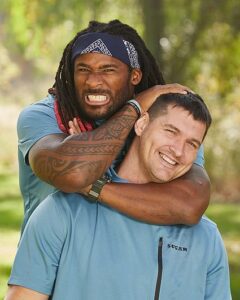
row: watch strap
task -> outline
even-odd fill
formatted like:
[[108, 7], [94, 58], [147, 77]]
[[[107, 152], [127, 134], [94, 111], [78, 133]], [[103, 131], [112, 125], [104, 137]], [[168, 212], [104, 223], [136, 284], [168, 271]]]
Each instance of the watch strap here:
[[88, 194], [88, 197], [90, 200], [95, 202], [99, 200], [99, 197], [102, 189], [105, 184], [111, 182], [110, 176], [104, 175], [102, 177], [98, 179], [95, 183], [93, 183], [91, 188]]

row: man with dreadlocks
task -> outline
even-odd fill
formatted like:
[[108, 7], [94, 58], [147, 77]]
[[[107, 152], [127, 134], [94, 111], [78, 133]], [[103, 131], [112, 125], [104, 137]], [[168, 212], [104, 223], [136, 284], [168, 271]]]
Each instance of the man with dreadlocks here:
[[[57, 188], [65, 192], [87, 192], [92, 199], [98, 200], [134, 218], [151, 223], [164, 224], [192, 224], [197, 222], [208, 205], [209, 197], [209, 179], [203, 167], [203, 156], [201, 148], [198, 154], [197, 160], [187, 175], [168, 183], [162, 184], [150, 183], [142, 185], [110, 183], [103, 175], [111, 164], [123, 158], [117, 154], [124, 154], [124, 146], [135, 122], [142, 112], [147, 111], [157, 96], [168, 92], [177, 93], [186, 93], [187, 88], [177, 84], [165, 85], [163, 78], [152, 55], [145, 45], [143, 41], [134, 29], [117, 20], [108, 23], [90, 22], [88, 28], [80, 32], [76, 36], [65, 48], [56, 76], [54, 85], [47, 98], [27, 107], [20, 115], [18, 122], [20, 178], [20, 186], [24, 201], [24, 209], [25, 213], [23, 227], [33, 211], [43, 199]], [[82, 131], [78, 134], [69, 136], [69, 125], [74, 120]], [[161, 157], [166, 163], [174, 164], [165, 157]]]

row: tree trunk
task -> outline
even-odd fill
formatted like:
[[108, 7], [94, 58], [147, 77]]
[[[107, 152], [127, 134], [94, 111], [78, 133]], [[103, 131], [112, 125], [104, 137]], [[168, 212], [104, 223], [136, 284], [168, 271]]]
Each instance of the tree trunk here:
[[142, 7], [143, 13], [143, 18], [145, 25], [144, 39], [148, 47], [157, 61], [161, 71], [164, 70], [164, 63], [162, 58], [162, 54], [160, 50], [160, 43], [159, 45], [160, 38], [164, 36], [164, 27], [165, 23], [164, 16], [164, 0], [140, 0], [140, 3]]

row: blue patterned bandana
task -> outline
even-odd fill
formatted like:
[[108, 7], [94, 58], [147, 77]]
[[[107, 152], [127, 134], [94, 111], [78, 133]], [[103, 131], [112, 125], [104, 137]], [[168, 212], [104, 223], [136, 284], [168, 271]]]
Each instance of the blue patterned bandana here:
[[133, 44], [123, 39], [119, 36], [111, 35], [107, 33], [88, 33], [78, 37], [74, 44], [72, 48], [72, 63], [75, 58], [79, 55], [90, 53], [98, 53], [114, 57], [131, 67], [140, 69], [140, 65], [138, 59], [138, 54]]

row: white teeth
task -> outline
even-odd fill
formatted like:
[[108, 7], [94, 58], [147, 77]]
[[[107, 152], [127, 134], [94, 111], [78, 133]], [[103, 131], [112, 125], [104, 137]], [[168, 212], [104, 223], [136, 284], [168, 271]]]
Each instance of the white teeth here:
[[104, 101], [108, 98], [104, 95], [88, 95], [88, 100], [91, 101], [95, 101], [93, 102], [100, 101], [98, 102]]
[[171, 159], [167, 156], [163, 154], [160, 154], [160, 155], [164, 161], [165, 161], [172, 165], [176, 165], [176, 162], [175, 161]]

